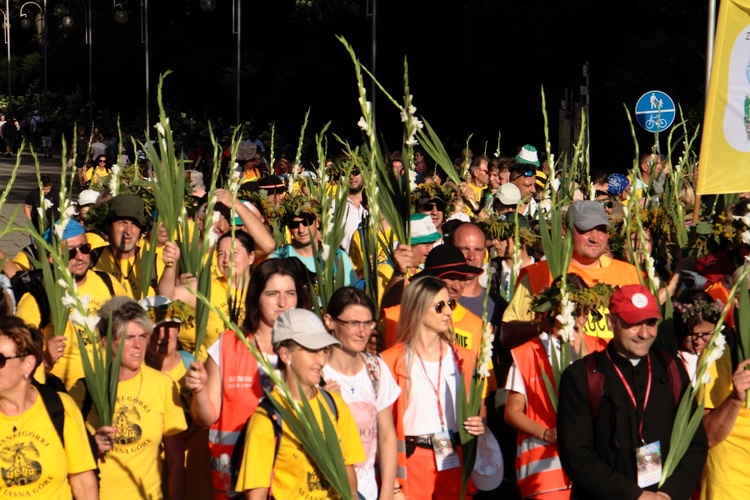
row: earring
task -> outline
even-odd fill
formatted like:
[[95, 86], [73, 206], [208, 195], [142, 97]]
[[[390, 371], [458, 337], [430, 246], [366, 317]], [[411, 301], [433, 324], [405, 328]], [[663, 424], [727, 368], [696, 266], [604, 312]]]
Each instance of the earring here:
[[29, 374], [24, 374], [23, 376], [24, 380], [28, 380], [30, 378]]

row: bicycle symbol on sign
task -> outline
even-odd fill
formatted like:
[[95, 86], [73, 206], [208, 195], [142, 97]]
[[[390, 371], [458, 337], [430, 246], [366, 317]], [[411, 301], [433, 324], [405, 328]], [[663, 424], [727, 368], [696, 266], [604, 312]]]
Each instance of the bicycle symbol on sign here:
[[667, 120], [663, 118], [659, 118], [658, 114], [652, 114], [646, 122], [646, 127], [649, 129], [657, 128], [662, 129], [666, 128], [667, 124]]

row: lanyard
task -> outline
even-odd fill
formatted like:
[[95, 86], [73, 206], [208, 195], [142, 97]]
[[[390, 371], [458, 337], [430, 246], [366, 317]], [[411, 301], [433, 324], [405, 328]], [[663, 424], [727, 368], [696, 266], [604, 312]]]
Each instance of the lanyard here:
[[639, 437], [645, 445], [645, 441], [643, 437], [643, 422], [647, 405], [649, 400], [652, 377], [652, 367], [650, 355], [645, 356], [647, 360], [648, 378], [644, 400], [642, 417], [638, 418], [638, 408], [636, 399], [634, 394], [618, 366], [615, 364], [607, 350], [604, 351], [612, 364], [627, 392], [636, 411], [636, 417], [639, 421], [638, 430]]
[[441, 426], [441, 430], [445, 432], [445, 423], [443, 409], [439, 393], [440, 384], [442, 373], [443, 345], [443, 343], [441, 339], [440, 344], [438, 369], [437, 386], [432, 383], [427, 372], [423, 361], [419, 352], [416, 353], [421, 365], [423, 371], [427, 379], [435, 394], [437, 401], [438, 414], [440, 419]]

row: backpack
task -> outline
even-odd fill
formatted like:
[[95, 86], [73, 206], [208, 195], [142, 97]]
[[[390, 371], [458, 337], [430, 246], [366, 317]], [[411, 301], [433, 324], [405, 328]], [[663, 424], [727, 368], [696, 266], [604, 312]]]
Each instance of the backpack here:
[[[583, 358], [586, 365], [587, 387], [587, 398], [592, 420], [597, 417], [601, 405], [601, 401], [604, 394], [605, 376], [598, 368], [597, 355], [602, 353], [592, 353]], [[668, 373], [675, 404], [679, 405], [682, 389], [682, 381], [675, 357], [663, 351], [657, 349], [653, 351], [656, 355], [667, 368]]]
[[[44, 288], [44, 282], [43, 271], [40, 269], [33, 269], [28, 271], [18, 272], [10, 279], [12, 290], [17, 305], [22, 296], [29, 292], [34, 298], [38, 306], [41, 320], [38, 328], [41, 330], [50, 323], [51, 310], [48, 298]], [[115, 295], [114, 289], [111, 276], [106, 272], [93, 270], [93, 272], [99, 276], [106, 286], [111, 296]]]
[[[265, 410], [272, 422], [274, 437], [274, 451], [272, 468], [279, 451], [282, 434], [282, 417], [274, 405], [270, 400], [270, 396], [266, 396], [259, 402], [259, 406]], [[231, 475], [232, 487], [236, 486], [238, 477], [242, 462], [242, 458], [244, 451], [244, 446], [251, 416], [243, 427], [239, 435], [232, 452], [231, 463]], [[339, 415], [338, 409], [334, 400], [330, 393], [322, 389], [318, 389], [338, 422]], [[270, 486], [269, 488], [269, 498], [271, 498]]]

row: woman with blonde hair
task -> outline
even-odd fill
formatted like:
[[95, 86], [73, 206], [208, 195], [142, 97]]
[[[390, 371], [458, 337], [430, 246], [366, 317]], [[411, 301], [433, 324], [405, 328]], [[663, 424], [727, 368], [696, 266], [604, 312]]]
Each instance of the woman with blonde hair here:
[[402, 312], [398, 322], [399, 342], [381, 354], [402, 392], [393, 408], [398, 444], [399, 487], [395, 489], [394, 496], [404, 494], [410, 499], [454, 499], [459, 497], [461, 481], [461, 457], [458, 434], [460, 424], [473, 436], [483, 435], [485, 431], [484, 419], [476, 415], [460, 423], [456, 402], [461, 375], [465, 376], [468, 384], [474, 371], [475, 354], [467, 349], [452, 344], [452, 311], [456, 304], [451, 298], [444, 282], [436, 277], [426, 276], [416, 279], [406, 288], [402, 300]]

